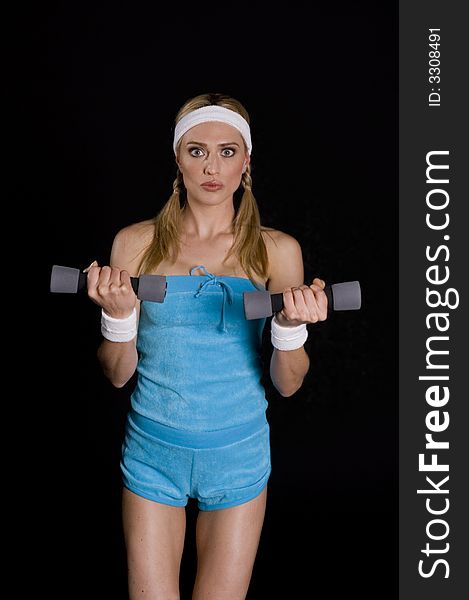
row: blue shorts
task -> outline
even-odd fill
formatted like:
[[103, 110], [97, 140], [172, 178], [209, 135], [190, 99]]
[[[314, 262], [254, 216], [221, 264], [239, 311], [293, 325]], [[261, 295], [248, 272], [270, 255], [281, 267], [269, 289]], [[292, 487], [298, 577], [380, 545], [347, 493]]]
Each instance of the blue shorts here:
[[122, 451], [121, 468], [124, 486], [135, 494], [154, 501], [174, 506], [185, 506], [190, 498], [196, 498], [200, 510], [215, 510], [235, 506], [246, 502], [258, 496], [267, 483], [271, 471], [270, 450], [270, 428], [265, 415], [245, 425], [207, 432], [188, 432], [175, 429], [148, 419], [130, 410], [128, 417]]

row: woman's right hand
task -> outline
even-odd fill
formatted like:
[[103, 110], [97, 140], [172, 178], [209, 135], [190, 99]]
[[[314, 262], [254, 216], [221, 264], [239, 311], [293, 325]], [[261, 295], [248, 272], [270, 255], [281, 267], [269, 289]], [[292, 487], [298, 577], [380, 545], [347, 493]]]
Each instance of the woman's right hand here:
[[128, 317], [132, 312], [136, 305], [137, 297], [132, 287], [129, 273], [116, 267], [104, 266], [100, 268], [96, 260], [82, 272], [87, 273], [87, 282], [88, 296], [111, 317], [121, 319]]

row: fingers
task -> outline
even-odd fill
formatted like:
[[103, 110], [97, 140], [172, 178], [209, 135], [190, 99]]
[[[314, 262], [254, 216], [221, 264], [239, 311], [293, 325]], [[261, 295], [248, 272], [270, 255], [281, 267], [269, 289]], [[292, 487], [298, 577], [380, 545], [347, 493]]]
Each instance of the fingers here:
[[92, 266], [98, 266], [98, 264], [96, 260], [94, 260], [87, 268], [83, 269], [83, 273], [88, 273]]
[[325, 283], [322, 279], [315, 278], [310, 286], [302, 285], [286, 289], [283, 293], [284, 307], [280, 313], [288, 322], [288, 325], [292, 326], [304, 323], [316, 323], [319, 321], [324, 321], [327, 317], [327, 298], [324, 291]]
[[283, 313], [289, 320], [302, 321], [309, 321], [311, 316], [311, 307], [315, 302], [313, 291], [306, 285], [300, 285], [302, 286], [290, 288], [284, 291], [284, 306]]
[[130, 275], [127, 271], [115, 267], [107, 266], [99, 267], [97, 262], [93, 261], [84, 271], [87, 275], [88, 296], [96, 303], [104, 309], [107, 314], [119, 318], [128, 314], [134, 308], [136, 301], [136, 296], [132, 287]]
[[315, 298], [318, 310], [319, 321], [323, 321], [327, 318], [328, 308], [328, 300], [326, 295], [324, 291], [325, 283], [321, 288], [321, 290], [315, 293]]
[[317, 287], [323, 290], [324, 289], [326, 285], [324, 280], [318, 278], [314, 278], [312, 283], [310, 287], [312, 286]]
[[96, 290], [101, 270], [96, 261], [93, 261], [90, 266], [85, 269], [83, 273], [87, 273], [87, 280], [88, 294], [92, 290]]
[[121, 286], [121, 270], [115, 267], [110, 267], [110, 271], [108, 283], [109, 288], [114, 292], [117, 292]]
[[[115, 295], [126, 294], [132, 289], [130, 283], [130, 277], [128, 277], [128, 285], [121, 281], [121, 275], [122, 271], [118, 267], [103, 266], [100, 270], [96, 288], [99, 295], [104, 297], [110, 294]], [[99, 267], [92, 267], [88, 276], [96, 269]]]
[[126, 293], [133, 292], [130, 274], [126, 270], [122, 270], [116, 269], [116, 274], [117, 278], [116, 285], [118, 284], [121, 292]]
[[133, 289], [132, 287], [130, 275], [126, 270], [122, 270], [120, 273], [121, 286], [122, 290], [126, 292], [131, 290]]

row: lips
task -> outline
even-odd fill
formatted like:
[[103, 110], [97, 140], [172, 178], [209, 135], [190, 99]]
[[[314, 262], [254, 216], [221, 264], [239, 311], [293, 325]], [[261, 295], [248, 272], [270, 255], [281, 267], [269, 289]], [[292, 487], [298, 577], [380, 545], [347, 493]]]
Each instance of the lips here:
[[217, 191], [223, 188], [223, 184], [219, 182], [215, 181], [209, 181], [211, 182], [206, 182], [201, 184], [202, 188], [208, 191]]

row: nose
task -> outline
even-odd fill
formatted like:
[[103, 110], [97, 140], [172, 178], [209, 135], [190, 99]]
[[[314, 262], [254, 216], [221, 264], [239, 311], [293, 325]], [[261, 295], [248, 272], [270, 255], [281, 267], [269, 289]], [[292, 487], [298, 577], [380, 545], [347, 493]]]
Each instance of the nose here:
[[204, 164], [204, 172], [207, 174], [213, 175], [214, 174], [219, 173], [219, 161], [217, 156], [216, 155], [208, 154]]

